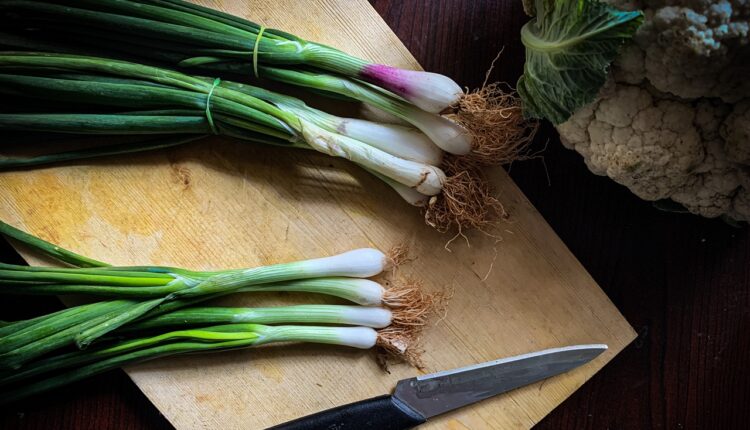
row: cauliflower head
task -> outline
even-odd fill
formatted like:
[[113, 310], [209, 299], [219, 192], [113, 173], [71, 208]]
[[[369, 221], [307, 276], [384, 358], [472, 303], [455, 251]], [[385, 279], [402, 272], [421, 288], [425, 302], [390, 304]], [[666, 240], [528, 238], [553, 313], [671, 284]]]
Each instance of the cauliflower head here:
[[608, 0], [610, 4], [625, 9], [642, 9], [646, 18], [630, 45], [625, 48], [613, 66], [608, 83], [603, 87], [597, 100], [576, 112], [570, 119], [557, 127], [564, 145], [579, 152], [592, 172], [608, 176], [645, 200], [672, 199], [693, 213], [709, 217], [727, 216], [735, 220], [750, 221], [750, 78], [750, 0]]

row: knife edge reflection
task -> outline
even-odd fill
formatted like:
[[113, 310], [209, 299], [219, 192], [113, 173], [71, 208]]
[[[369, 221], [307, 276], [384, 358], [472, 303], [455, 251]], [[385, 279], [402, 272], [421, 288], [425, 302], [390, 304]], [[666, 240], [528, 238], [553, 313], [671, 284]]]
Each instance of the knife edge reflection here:
[[591, 361], [607, 349], [605, 344], [591, 344], [549, 349], [491, 361], [479, 364], [431, 374], [399, 381], [394, 396], [427, 418], [444, 413], [535, 382], [566, 372]]

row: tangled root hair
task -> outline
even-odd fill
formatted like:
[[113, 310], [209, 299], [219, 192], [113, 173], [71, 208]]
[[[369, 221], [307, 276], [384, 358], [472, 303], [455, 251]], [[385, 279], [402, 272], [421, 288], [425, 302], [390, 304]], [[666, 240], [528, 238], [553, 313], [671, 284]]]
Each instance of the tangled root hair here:
[[423, 351], [420, 346], [420, 340], [423, 329], [427, 326], [434, 315], [444, 312], [447, 302], [447, 297], [444, 292], [426, 293], [421, 282], [411, 278], [407, 278], [402, 281], [394, 282], [391, 287], [384, 292], [383, 303], [392, 311], [392, 321], [391, 325], [378, 331], [378, 339], [377, 344], [386, 355], [392, 358], [409, 363], [419, 368], [423, 367], [420, 357]]
[[420, 369], [424, 367], [421, 358], [423, 351], [419, 343], [420, 333], [420, 327], [410, 326], [392, 325], [385, 328], [378, 330], [376, 345], [379, 349], [379, 353], [384, 353], [385, 357], [381, 357], [381, 365], [387, 368], [387, 362], [391, 359], [402, 362], [408, 363]]
[[524, 118], [523, 111], [520, 98], [510, 88], [503, 90], [504, 85], [499, 83], [492, 83], [465, 94], [454, 108], [454, 112], [446, 115], [451, 119], [466, 129], [471, 134], [473, 142], [473, 151], [464, 157], [480, 165], [500, 165], [510, 163], [521, 157], [524, 149], [533, 141], [538, 125], [537, 121], [530, 121]]
[[487, 181], [479, 166], [464, 157], [449, 156], [444, 159], [442, 167], [446, 174], [447, 178], [441, 194], [431, 197], [424, 211], [426, 223], [441, 232], [446, 232], [455, 228], [459, 231], [475, 229], [482, 231], [488, 231], [501, 220], [507, 218], [507, 214], [502, 204], [494, 195], [492, 188]]
[[401, 243], [392, 247], [386, 254], [387, 257], [390, 263], [389, 265], [392, 269], [396, 269], [403, 264], [411, 262], [414, 259], [409, 256], [409, 246], [403, 243]]

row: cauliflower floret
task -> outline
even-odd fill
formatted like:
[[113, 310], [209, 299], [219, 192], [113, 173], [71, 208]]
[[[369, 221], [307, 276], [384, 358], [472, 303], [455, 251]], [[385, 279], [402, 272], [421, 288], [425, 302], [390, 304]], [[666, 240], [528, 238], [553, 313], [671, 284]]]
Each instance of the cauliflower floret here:
[[722, 146], [722, 142], [717, 140], [707, 143], [707, 156], [695, 174], [691, 184], [687, 184], [670, 195], [671, 199], [681, 204], [694, 213], [708, 217], [717, 217], [730, 211], [733, 199], [738, 189], [739, 180], [738, 176], [739, 172], [727, 161]]
[[641, 198], [652, 200], [668, 198], [678, 190], [695, 181], [693, 171], [705, 158], [701, 136], [694, 124], [695, 112], [691, 106], [670, 100], [654, 100], [650, 93], [641, 87], [620, 84], [611, 96], [602, 98], [596, 103], [578, 112], [558, 129], [565, 144], [573, 147], [583, 155], [588, 166], [595, 173], [608, 176], [617, 182], [628, 187]]
[[737, 56], [746, 56], [750, 37], [750, 3], [745, 0], [722, 1], [698, 0], [679, 0], [664, 2], [660, 1], [644, 2], [646, 19], [634, 38], [636, 45], [642, 52], [644, 75], [656, 89], [685, 98], [710, 97], [719, 97], [728, 102], [736, 101], [750, 91], [750, 84], [746, 78], [748, 72], [745, 64]]
[[724, 138], [725, 145], [724, 148], [728, 159], [736, 163], [750, 165], [750, 99], [736, 105], [733, 111], [726, 120], [722, 126], [721, 133]]
[[749, 33], [750, 1], [746, 0], [607, 0], [611, 4], [624, 9], [644, 8], [645, 19], [632, 44], [625, 48], [614, 65], [609, 81], [602, 89], [597, 100], [576, 112], [569, 120], [557, 127], [564, 145], [579, 152], [592, 172], [609, 177], [628, 188], [641, 198], [649, 200], [672, 199], [694, 213], [709, 217], [725, 216], [750, 222], [750, 81], [747, 77], [750, 64], [750, 40]]

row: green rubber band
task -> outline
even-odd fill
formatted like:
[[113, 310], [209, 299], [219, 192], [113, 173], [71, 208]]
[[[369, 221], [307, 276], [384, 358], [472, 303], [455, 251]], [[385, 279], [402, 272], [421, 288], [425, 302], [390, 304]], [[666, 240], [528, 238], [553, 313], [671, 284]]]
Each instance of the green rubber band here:
[[211, 88], [207, 95], [206, 100], [205, 114], [210, 127], [213, 134], [219, 134], [212, 117], [210, 109], [210, 100], [215, 88], [219, 84], [221, 80], [220, 78], [216, 78], [213, 83]]
[[256, 78], [259, 78], [258, 69], [258, 50], [260, 41], [263, 34], [266, 28], [265, 26], [261, 26], [256, 39], [253, 50], [253, 54], [252, 58], [253, 64], [253, 70]]

